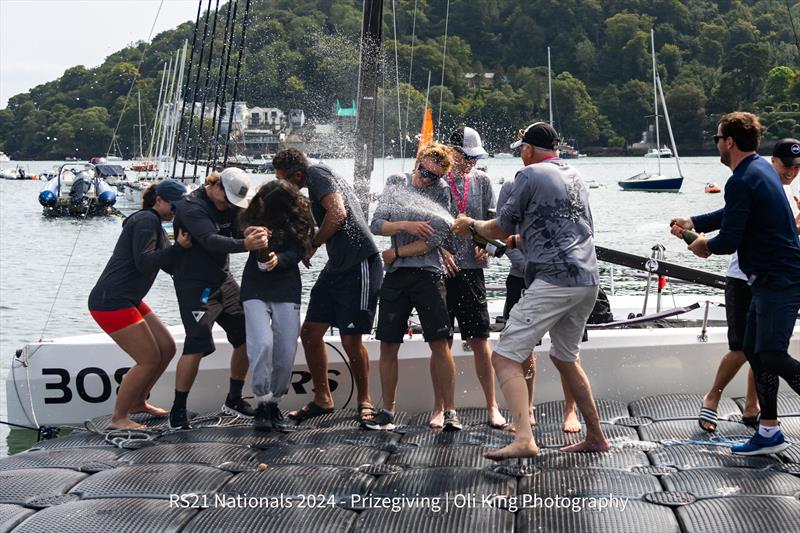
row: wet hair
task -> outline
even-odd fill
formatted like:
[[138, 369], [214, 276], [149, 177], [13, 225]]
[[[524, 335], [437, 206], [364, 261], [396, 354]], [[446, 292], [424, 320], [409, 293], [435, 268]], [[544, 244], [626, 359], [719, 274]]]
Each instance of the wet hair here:
[[208, 186], [213, 185], [219, 182], [220, 180], [220, 173], [215, 171], [209, 174], [205, 179], [204, 185]]
[[300, 171], [304, 172], [310, 165], [308, 160], [304, 154], [300, 150], [293, 148], [289, 148], [280, 151], [274, 156], [272, 162], [274, 169], [284, 171], [286, 177], [289, 177]]
[[433, 143], [424, 147], [418, 154], [417, 161], [421, 161], [425, 159], [429, 160], [443, 168], [445, 172], [449, 171], [453, 163], [452, 154], [452, 149], [442, 144]]
[[156, 191], [157, 184], [153, 183], [143, 191], [142, 196], [142, 209], [150, 209], [154, 208], [156, 201], [157, 196]]
[[732, 138], [740, 151], [749, 152], [757, 150], [760, 143], [761, 131], [761, 125], [757, 116], [751, 113], [745, 112], [735, 112], [724, 115], [719, 121], [720, 131], [723, 136]]
[[273, 233], [269, 240], [278, 244], [285, 244], [287, 240], [294, 240], [301, 243], [307, 253], [311, 252], [312, 248], [311, 244], [315, 231], [315, 225], [310, 210], [310, 204], [308, 199], [300, 193], [298, 188], [290, 182], [276, 179], [268, 182], [262, 186], [251, 201], [249, 205], [240, 215], [240, 227], [255, 226], [265, 226]]

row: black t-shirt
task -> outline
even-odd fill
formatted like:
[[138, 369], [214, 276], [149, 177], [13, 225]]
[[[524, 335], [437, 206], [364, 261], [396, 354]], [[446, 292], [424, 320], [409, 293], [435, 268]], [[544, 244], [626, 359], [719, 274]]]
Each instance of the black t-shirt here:
[[184, 200], [175, 203], [176, 209], [173, 225], [176, 238], [180, 229], [189, 233], [192, 239], [192, 246], [176, 259], [174, 274], [174, 283], [176, 288], [200, 287], [218, 287], [230, 275], [228, 254], [246, 251], [238, 224], [238, 208], [230, 207], [223, 211], [218, 211], [206, 193], [205, 187], [201, 187], [188, 195]]
[[377, 248], [371, 235], [361, 206], [351, 186], [327, 166], [321, 163], [317, 163], [310, 166], [306, 171], [307, 183], [312, 213], [318, 226], [322, 224], [326, 211], [321, 202], [322, 198], [331, 193], [341, 193], [347, 214], [346, 218], [339, 229], [326, 243], [326, 248], [329, 259], [324, 269], [334, 272], [344, 271], [358, 264], [364, 259], [378, 253]]
[[169, 272], [175, 259], [184, 254], [185, 250], [179, 245], [171, 246], [158, 214], [154, 210], [149, 209], [136, 212], [125, 219], [122, 231], [110, 259], [90, 294], [88, 303], [91, 310], [102, 311], [109, 311], [138, 306], [151, 287], [160, 268]]
[[257, 252], [250, 252], [243, 272], [240, 295], [242, 301], [257, 299], [267, 302], [282, 302], [301, 303], [301, 278], [298, 264], [305, 255], [305, 251], [301, 243], [289, 237], [284, 238], [282, 244], [274, 244], [278, 236], [276, 230], [272, 230], [273, 235], [270, 241], [270, 250], [278, 255], [278, 264], [272, 271], [261, 271], [257, 264]]

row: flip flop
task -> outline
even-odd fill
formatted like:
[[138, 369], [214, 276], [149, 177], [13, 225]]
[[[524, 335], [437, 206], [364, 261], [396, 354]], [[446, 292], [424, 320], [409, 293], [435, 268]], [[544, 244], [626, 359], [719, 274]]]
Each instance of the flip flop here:
[[288, 418], [298, 423], [300, 423], [309, 419], [332, 413], [335, 409], [331, 407], [329, 408], [319, 406], [312, 400], [300, 409], [292, 412], [288, 414]]
[[698, 423], [701, 428], [702, 429], [707, 432], [712, 433], [716, 431], [718, 423], [718, 415], [717, 411], [709, 408], [701, 407], [698, 417]]
[[358, 419], [361, 424], [363, 424], [372, 420], [373, 420], [377, 412], [373, 405], [367, 402], [359, 403], [357, 409], [358, 415]]
[[745, 425], [754, 429], [758, 427], [760, 416], [760, 412], [753, 416], [745, 416], [743, 415], [741, 419], [741, 423]]

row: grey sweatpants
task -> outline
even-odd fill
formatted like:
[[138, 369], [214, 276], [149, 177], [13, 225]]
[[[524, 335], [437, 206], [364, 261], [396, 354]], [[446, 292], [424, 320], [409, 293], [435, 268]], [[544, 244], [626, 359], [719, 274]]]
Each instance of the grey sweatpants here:
[[246, 328], [246, 346], [250, 367], [252, 390], [258, 402], [279, 402], [282, 396], [287, 393], [295, 358], [300, 328], [300, 304], [284, 302], [266, 302], [255, 298], [242, 302], [245, 314]]

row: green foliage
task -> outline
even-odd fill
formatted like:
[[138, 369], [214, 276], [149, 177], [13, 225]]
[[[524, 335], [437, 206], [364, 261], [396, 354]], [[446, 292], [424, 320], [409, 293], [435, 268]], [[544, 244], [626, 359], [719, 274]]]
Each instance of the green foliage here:
[[[433, 115], [438, 119], [440, 85], [444, 85], [439, 133], [466, 122], [478, 128], [491, 149], [505, 148], [516, 130], [536, 119], [547, 119], [547, 46], [552, 51], [554, 120], [564, 137], [575, 139], [579, 145], [625, 146], [639, 141], [653, 114], [649, 31], [654, 28], [659, 69], [679, 146], [699, 149], [714, 115], [739, 109], [760, 112], [768, 135], [797, 134], [800, 96], [800, 54], [786, 10], [791, 8], [797, 25], [800, 18], [797, 4], [780, 0], [728, 0], [720, 2], [678, 0], [450, 0], [446, 59], [443, 53], [446, 0], [399, 0], [384, 3], [382, 66], [377, 130], [389, 140], [417, 133], [430, 72]], [[136, 93], [141, 92], [143, 123], [153, 124], [163, 67], [193, 34], [194, 23], [188, 22], [156, 36], [140, 64], [146, 45], [140, 41], [113, 53], [99, 67], [72, 66], [59, 78], [12, 97], [6, 109], [0, 111], [0, 147], [15, 158], [87, 157], [106, 152], [114, 129], [126, 157], [138, 152]], [[356, 98], [359, 67], [362, 0], [253, 0], [237, 100], [264, 107], [301, 108], [312, 121], [330, 122], [335, 101], [350, 102]], [[210, 90], [214, 95], [228, 1], [219, 12]], [[397, 110], [398, 93], [403, 123], [409, 98], [409, 119], [401, 133]], [[234, 27], [237, 47], [242, 28], [240, 23]], [[231, 69], [235, 68], [238, 53], [231, 53]], [[494, 73], [493, 82], [481, 77], [488, 72]], [[145, 145], [152, 133], [143, 131]], [[130, 100], [124, 102], [134, 80]], [[478, 74], [470, 82], [467, 73]]]

